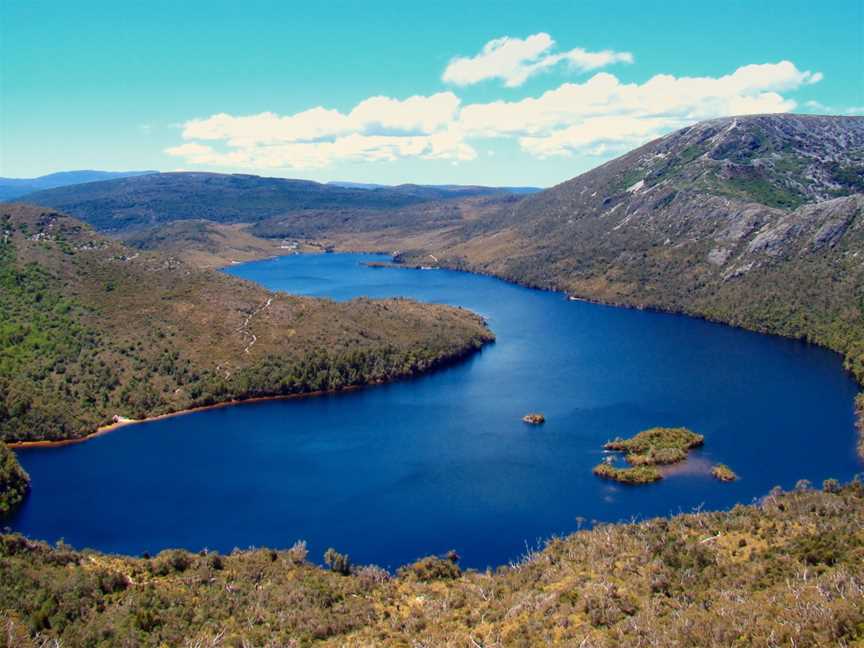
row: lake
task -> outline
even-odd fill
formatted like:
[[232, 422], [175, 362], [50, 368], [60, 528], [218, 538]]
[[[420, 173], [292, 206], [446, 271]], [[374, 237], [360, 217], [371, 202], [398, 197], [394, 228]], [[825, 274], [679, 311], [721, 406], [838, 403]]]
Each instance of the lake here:
[[[33, 478], [33, 492], [10, 526], [35, 538], [122, 553], [154, 552], [169, 547], [226, 551], [255, 545], [283, 548], [305, 538], [316, 561], [328, 546], [350, 554], [353, 561], [393, 568], [424, 555], [457, 549], [466, 565], [481, 568], [515, 560], [549, 536], [568, 533], [595, 520], [617, 521], [749, 503], [776, 485], [791, 489], [798, 480], [849, 479], [863, 468], [856, 454], [853, 403], [857, 388], [836, 354], [799, 342], [756, 334], [685, 317], [568, 301], [562, 294], [527, 289], [492, 278], [442, 270], [430, 271], [366, 267], [362, 262], [381, 259], [370, 254], [297, 255], [235, 266], [227, 271], [279, 291], [337, 299], [400, 296], [467, 307], [486, 317], [498, 341], [465, 361], [413, 380], [326, 396], [242, 404], [132, 426], [78, 445], [19, 451], [20, 461]], [[634, 488], [600, 480], [591, 474], [606, 440], [657, 426], [687, 426], [705, 436], [705, 444], [679, 469], [659, 483]], [[712, 462], [725, 462], [742, 477], [736, 483], [722, 484], [706, 474]], [[546, 414], [544, 426], [527, 426], [520, 418], [533, 410]]]

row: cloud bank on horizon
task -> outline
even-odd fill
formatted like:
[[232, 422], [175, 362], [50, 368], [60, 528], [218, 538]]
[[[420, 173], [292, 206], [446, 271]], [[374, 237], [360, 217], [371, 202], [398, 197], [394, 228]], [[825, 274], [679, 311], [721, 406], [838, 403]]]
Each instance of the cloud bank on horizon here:
[[539, 32], [524, 39], [505, 37], [490, 40], [475, 57], [454, 57], [442, 73], [442, 82], [461, 87], [487, 82], [500, 82], [506, 88], [516, 88], [534, 76], [559, 66], [574, 74], [595, 73], [583, 81], [569, 81], [538, 95], [515, 100], [502, 99], [484, 103], [465, 103], [451, 90], [401, 99], [376, 95], [359, 102], [348, 113], [320, 106], [286, 116], [270, 112], [248, 115], [217, 114], [184, 122], [182, 132], [183, 143], [164, 150], [188, 164], [239, 169], [319, 169], [341, 161], [390, 161], [407, 158], [463, 162], [478, 158], [478, 147], [483, 141], [513, 139], [522, 151], [537, 158], [578, 155], [611, 156], [693, 122], [709, 118], [747, 114], [790, 112], [798, 103], [785, 94], [822, 80], [821, 72], [801, 71], [791, 61], [745, 65], [719, 77], [692, 77], [658, 74], [641, 83], [622, 83], [615, 75], [599, 69], [635, 61], [631, 53], [608, 50], [592, 52], [579, 48], [557, 53], [551, 35]]

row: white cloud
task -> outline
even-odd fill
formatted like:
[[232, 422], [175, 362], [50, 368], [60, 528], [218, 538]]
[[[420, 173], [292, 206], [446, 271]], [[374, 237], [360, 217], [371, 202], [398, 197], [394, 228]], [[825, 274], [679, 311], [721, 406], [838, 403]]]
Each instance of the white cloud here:
[[567, 62], [572, 69], [580, 71], [588, 71], [619, 62], [633, 63], [633, 56], [628, 52], [617, 52], [609, 50], [590, 52], [580, 48], [557, 54], [550, 53], [556, 43], [549, 34], [541, 32], [522, 39], [505, 36], [489, 41], [475, 57], [457, 57], [450, 61], [442, 76], [443, 81], [462, 86], [474, 84], [485, 80], [497, 78], [502, 79], [507, 87], [521, 86], [530, 76], [563, 62]]
[[400, 99], [378, 96], [363, 100], [347, 113], [321, 106], [286, 116], [269, 112], [242, 117], [221, 113], [202, 119], [193, 119], [182, 126], [185, 143], [164, 150], [189, 164], [242, 169], [286, 169], [319, 168], [341, 161], [392, 161], [407, 158], [435, 159], [456, 162], [476, 159], [475, 141], [493, 138], [515, 139], [526, 153], [539, 158], [577, 154], [606, 156], [638, 145], [670, 131], [702, 119], [733, 115], [787, 112], [796, 108], [796, 102], [783, 93], [820, 81], [822, 74], [800, 70], [788, 60], [783, 62], [744, 66], [721, 77], [681, 77], [659, 74], [642, 83], [623, 83], [613, 75], [602, 71], [581, 83], [565, 83], [538, 96], [514, 101], [497, 101], [464, 105], [452, 91]]
[[852, 106], [844, 108], [840, 108], [827, 105], [817, 100], [810, 100], [804, 103], [805, 107], [813, 111], [824, 114], [859, 116], [864, 114], [864, 106]]
[[455, 121], [460, 101], [452, 92], [443, 92], [428, 96], [413, 96], [403, 100], [380, 96], [371, 97], [359, 102], [348, 114], [321, 106], [283, 117], [271, 112], [245, 116], [236, 116], [220, 113], [207, 118], [190, 120], [183, 125], [183, 139], [221, 141], [229, 148], [225, 151], [218, 151], [199, 142], [191, 142], [164, 150], [170, 155], [184, 158], [193, 163], [242, 168], [316, 168], [326, 166], [337, 160], [393, 160], [403, 157], [417, 157], [431, 159], [469, 160], [476, 156], [475, 150], [448, 128]]
[[414, 96], [401, 100], [380, 96], [371, 97], [360, 102], [347, 114], [320, 106], [285, 117], [269, 112], [239, 117], [222, 113], [203, 119], [190, 120], [183, 125], [183, 139], [206, 140], [225, 140], [233, 147], [244, 147], [285, 142], [306, 142], [342, 136], [354, 133], [369, 134], [396, 133], [406, 135], [431, 134], [452, 121], [461, 101], [451, 92], [443, 92], [428, 96]]
[[182, 157], [194, 164], [206, 164], [208, 159], [214, 152], [212, 148], [198, 143], [192, 142], [172, 147], [166, 148], [164, 153], [178, 157]]
[[525, 136], [518, 139], [522, 149], [538, 158], [566, 155], [576, 150], [589, 155], [601, 156], [630, 149], [655, 137], [659, 134], [686, 125], [686, 121], [670, 118], [644, 118], [624, 116], [612, 116], [608, 117], [591, 117], [573, 126], [553, 131], [543, 136]]
[[799, 70], [789, 61], [773, 64], [749, 65], [737, 69], [734, 73], [720, 77], [676, 77], [669, 75], [658, 75], [641, 84], [623, 84], [612, 74], [598, 73], [583, 83], [566, 83], [539, 96], [511, 102], [505, 101], [468, 105], [461, 110], [459, 124], [466, 137], [518, 137], [522, 148], [532, 154], [543, 157], [579, 152], [603, 154], [636, 145], [674, 129], [702, 119], [731, 115], [787, 112], [795, 108], [796, 103], [778, 93], [816, 82], [822, 75]]
[[248, 169], [267, 169], [288, 168], [295, 169], [322, 168], [338, 161], [391, 161], [408, 157], [462, 161], [474, 159], [476, 151], [452, 132], [443, 131], [434, 134], [407, 136], [350, 134], [329, 141], [311, 142], [292, 142], [251, 146], [219, 151], [212, 147], [195, 143], [188, 143], [164, 150], [167, 154], [183, 158], [189, 163], [209, 166]]

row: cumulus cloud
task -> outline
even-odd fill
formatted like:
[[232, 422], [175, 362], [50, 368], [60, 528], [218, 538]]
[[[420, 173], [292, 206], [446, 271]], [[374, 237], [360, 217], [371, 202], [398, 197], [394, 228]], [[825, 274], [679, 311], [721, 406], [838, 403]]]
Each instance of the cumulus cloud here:
[[320, 168], [339, 160], [381, 161], [410, 157], [430, 159], [471, 160], [477, 153], [450, 127], [456, 120], [460, 100], [450, 91], [427, 96], [413, 96], [403, 100], [377, 96], [363, 100], [347, 113], [321, 106], [283, 117], [271, 112], [236, 117], [222, 112], [207, 118], [190, 120], [183, 125], [183, 139], [221, 142], [228, 150], [218, 150], [195, 141], [169, 148], [165, 152], [197, 164], [257, 169], [276, 168]]
[[285, 116], [269, 112], [242, 117], [222, 113], [184, 123], [182, 134], [185, 142], [164, 151], [190, 164], [243, 169], [286, 169], [319, 168], [341, 161], [391, 161], [408, 158], [466, 161], [477, 158], [476, 141], [500, 138], [515, 140], [524, 152], [539, 158], [577, 154], [606, 156], [630, 148], [695, 121], [722, 116], [787, 112], [796, 108], [796, 102], [783, 94], [822, 79], [819, 72], [803, 71], [787, 60], [775, 63], [742, 66], [729, 74], [717, 77], [681, 77], [659, 74], [642, 83], [623, 83], [611, 73], [599, 72], [581, 83], [566, 83], [537, 96], [514, 101], [497, 101], [464, 105], [452, 91], [400, 99], [378, 96], [363, 100], [346, 113], [321, 106]]
[[590, 117], [572, 126], [555, 130], [541, 136], [524, 136], [519, 138], [520, 147], [527, 152], [539, 158], [566, 155], [577, 150], [588, 155], [601, 156], [632, 148], [662, 133], [683, 126], [686, 122], [678, 119], [665, 117], [658, 118], [648, 117], [610, 116], [608, 117]]
[[510, 102], [502, 101], [464, 106], [460, 113], [460, 127], [467, 137], [518, 137], [522, 148], [528, 152], [543, 157], [581, 151], [601, 154], [630, 147], [697, 120], [730, 115], [788, 112], [797, 104], [779, 93], [821, 80], [821, 74], [798, 70], [791, 62], [783, 61], [775, 64], [747, 65], [723, 77], [681, 77], [658, 75], [641, 84], [620, 82], [614, 75], [600, 72], [583, 83], [566, 83], [539, 96]]
[[633, 63], [633, 56], [628, 52], [617, 52], [610, 50], [591, 52], [578, 48], [560, 53], [550, 53], [556, 43], [549, 34], [541, 32], [522, 39], [505, 36], [489, 41], [477, 56], [453, 58], [442, 75], [442, 81], [462, 86], [474, 84], [489, 79], [502, 79], [507, 87], [521, 86], [531, 75], [565, 62], [573, 69], [579, 71], [589, 71], [620, 62]]
[[230, 146], [242, 147], [283, 142], [306, 142], [352, 134], [379, 134], [386, 133], [406, 135], [430, 134], [451, 122], [455, 116], [461, 100], [451, 92], [443, 92], [428, 96], [414, 96], [401, 100], [380, 96], [371, 97], [362, 101], [346, 114], [336, 110], [319, 107], [282, 117], [271, 112], [238, 117], [222, 113], [203, 119], [194, 119], [183, 125], [183, 139], [214, 140], [226, 140]]
[[864, 115], [864, 106], [853, 106], [842, 108], [827, 105], [817, 100], [810, 100], [804, 103], [806, 108], [819, 113], [837, 115], [842, 115], [857, 116]]

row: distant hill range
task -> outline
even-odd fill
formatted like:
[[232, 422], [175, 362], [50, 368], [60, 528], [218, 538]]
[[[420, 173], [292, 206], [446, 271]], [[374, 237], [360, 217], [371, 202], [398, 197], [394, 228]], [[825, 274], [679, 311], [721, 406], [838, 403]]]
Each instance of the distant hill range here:
[[442, 192], [449, 192], [453, 195], [468, 194], [475, 195], [479, 192], [496, 191], [503, 191], [514, 194], [527, 194], [536, 193], [544, 189], [537, 187], [494, 187], [494, 188], [472, 185], [418, 185], [414, 184], [394, 185], [389, 185], [340, 181], [329, 181], [327, 185], [347, 188], [368, 189], [383, 189], [416, 188], [421, 187]]
[[505, 196], [514, 195], [509, 189], [471, 186], [445, 186], [403, 185], [391, 187], [363, 187], [323, 184], [311, 181], [262, 177], [253, 175], [178, 172], [143, 175], [58, 187], [19, 196], [17, 200], [58, 209], [84, 220], [100, 230], [116, 232], [179, 220], [202, 219], [221, 223], [256, 222], [284, 214], [312, 210], [355, 210], [392, 209], [428, 202], [478, 196]]
[[116, 172], [93, 170], [79, 170], [54, 173], [34, 178], [0, 178], [0, 200], [11, 200], [33, 192], [71, 185], [157, 173], [156, 171], [138, 171]]

